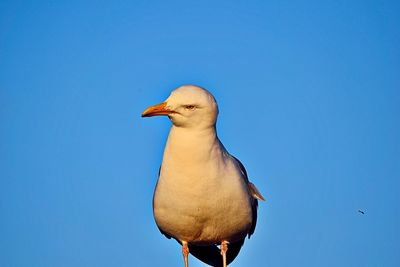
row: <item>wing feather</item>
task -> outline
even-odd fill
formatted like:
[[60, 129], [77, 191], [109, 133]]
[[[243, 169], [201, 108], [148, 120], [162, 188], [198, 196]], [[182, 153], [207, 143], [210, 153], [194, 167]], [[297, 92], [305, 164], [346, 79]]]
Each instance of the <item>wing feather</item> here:
[[249, 181], [247, 174], [247, 172], [244, 166], [236, 157], [232, 156], [236, 161], [238, 164], [243, 175], [242, 177], [244, 178], [247, 184], [249, 192], [252, 197], [252, 224], [248, 234], [249, 239], [254, 232], [256, 226], [257, 218], [258, 200], [262, 200], [262, 201], [266, 200], [264, 198], [255, 186], [254, 184]]

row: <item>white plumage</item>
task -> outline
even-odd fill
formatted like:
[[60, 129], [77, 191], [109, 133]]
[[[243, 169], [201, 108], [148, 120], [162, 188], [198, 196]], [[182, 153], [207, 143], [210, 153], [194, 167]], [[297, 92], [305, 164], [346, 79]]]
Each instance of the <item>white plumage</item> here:
[[249, 182], [243, 166], [239, 161], [228, 153], [217, 137], [215, 125], [218, 113], [218, 106], [213, 96], [206, 90], [196, 86], [182, 86], [171, 93], [170, 97], [163, 103], [152, 107], [144, 111], [142, 116], [146, 117], [158, 115], [167, 115], [173, 123], [169, 134], [165, 149], [159, 177], [154, 195], [153, 204], [155, 221], [163, 234], [174, 238], [183, 245], [183, 251], [186, 267], [188, 250], [201, 260], [216, 267], [221, 264], [220, 259], [213, 259], [213, 252], [206, 253], [208, 249], [215, 249], [217, 244], [221, 244], [222, 264], [226, 267], [226, 249], [233, 244], [237, 244], [236, 253], [234, 248], [231, 256], [228, 248], [228, 262], [232, 261], [239, 251], [245, 237], [252, 234], [256, 223], [257, 199], [264, 200], [254, 185]]

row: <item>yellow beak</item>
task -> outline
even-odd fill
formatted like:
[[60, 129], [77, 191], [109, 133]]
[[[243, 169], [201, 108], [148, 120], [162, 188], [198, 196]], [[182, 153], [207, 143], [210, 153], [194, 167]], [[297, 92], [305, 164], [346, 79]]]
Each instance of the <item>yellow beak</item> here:
[[165, 102], [148, 108], [143, 112], [141, 116], [144, 117], [160, 116], [164, 115], [168, 115], [176, 112], [173, 111], [167, 108], [166, 107], [167, 103]]

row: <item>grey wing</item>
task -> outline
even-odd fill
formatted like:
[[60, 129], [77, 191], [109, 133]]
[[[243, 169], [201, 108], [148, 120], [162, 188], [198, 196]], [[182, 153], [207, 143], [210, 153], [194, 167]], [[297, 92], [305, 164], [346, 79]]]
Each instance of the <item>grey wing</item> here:
[[[236, 157], [232, 156], [235, 159], [239, 166], [245, 180], [248, 186], [249, 190], [249, 192], [252, 196], [252, 224], [248, 234], [249, 239], [250, 237], [253, 233], [254, 233], [256, 225], [257, 219], [258, 199], [261, 199], [257, 197], [256, 197], [253, 191], [255, 187], [249, 180], [247, 174], [247, 172], [244, 166]], [[258, 191], [257, 192], [262, 198], [261, 193], [260, 195]]]

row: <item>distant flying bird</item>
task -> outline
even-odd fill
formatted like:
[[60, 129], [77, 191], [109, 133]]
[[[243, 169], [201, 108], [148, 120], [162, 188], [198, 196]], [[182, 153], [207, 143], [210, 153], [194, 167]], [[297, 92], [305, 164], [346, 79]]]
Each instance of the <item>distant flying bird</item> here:
[[365, 212], [361, 210], [358, 210], [359, 213], [364, 214], [365, 214]]
[[215, 125], [218, 113], [218, 106], [213, 96], [206, 90], [197, 86], [187, 85], [174, 90], [165, 102], [148, 108], [142, 113], [142, 117], [148, 117], [161, 115], [168, 116], [172, 123], [165, 149], [157, 183], [153, 198], [153, 212], [156, 223], [160, 231], [168, 238], [174, 238], [181, 244], [185, 267], [188, 267], [188, 252], [205, 263], [214, 266], [225, 266], [233, 261], [238, 254], [244, 242], [246, 236], [250, 237], [254, 232], [256, 224], [258, 200], [265, 200], [255, 186], [248, 179], [246, 171], [241, 162], [227, 152], [217, 136]]

